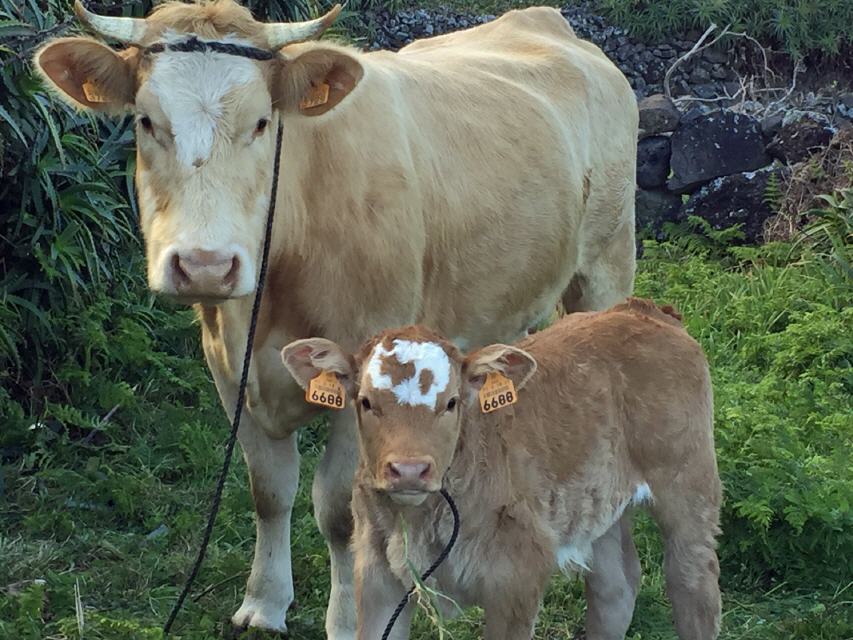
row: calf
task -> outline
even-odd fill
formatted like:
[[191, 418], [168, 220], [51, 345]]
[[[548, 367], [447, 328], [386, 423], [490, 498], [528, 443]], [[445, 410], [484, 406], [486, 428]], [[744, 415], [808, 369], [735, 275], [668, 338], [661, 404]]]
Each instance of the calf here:
[[[462, 606], [477, 605], [484, 607], [486, 640], [531, 638], [542, 595], [554, 569], [586, 571], [587, 640], [623, 638], [631, 621], [641, 572], [630, 530], [630, 506], [647, 505], [664, 535], [666, 584], [680, 640], [710, 640], [717, 636], [720, 618], [719, 569], [715, 548], [721, 491], [714, 451], [711, 380], [703, 350], [683, 329], [676, 314], [644, 300], [634, 299], [603, 312], [573, 314], [513, 346], [494, 344], [464, 356], [450, 342], [420, 326], [384, 331], [352, 357], [331, 341], [316, 338], [294, 342], [281, 352], [286, 366], [304, 388], [322, 372], [332, 372], [358, 409], [360, 460], [353, 497], [356, 596], [359, 640], [379, 640], [389, 617], [413, 580], [411, 567], [426, 568], [440, 553], [452, 531], [452, 515], [438, 492], [444, 486], [458, 503], [462, 523], [458, 542], [434, 576], [437, 588]], [[394, 638], [406, 638], [414, 604], [406, 606]]]

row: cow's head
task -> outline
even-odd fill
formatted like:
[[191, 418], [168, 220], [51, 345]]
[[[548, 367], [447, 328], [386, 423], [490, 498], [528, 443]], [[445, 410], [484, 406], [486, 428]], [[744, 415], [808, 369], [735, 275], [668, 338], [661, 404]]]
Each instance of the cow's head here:
[[465, 357], [451, 343], [422, 327], [415, 326], [385, 332], [369, 341], [358, 355], [349, 355], [332, 341], [316, 338], [296, 341], [284, 348], [282, 354], [285, 365], [300, 385], [307, 388], [311, 380], [323, 371], [335, 372], [358, 411], [361, 474], [374, 489], [388, 493], [397, 503], [420, 504], [428, 494], [439, 490], [456, 451], [462, 422], [467, 417], [475, 419], [479, 410], [478, 393], [488, 373], [496, 371], [511, 379], [518, 390], [524, 385], [536, 369], [536, 362], [529, 354], [517, 348], [498, 344], [483, 348]]
[[[361, 65], [346, 49], [329, 45], [289, 45], [318, 37], [338, 16], [340, 5], [319, 19], [301, 23], [265, 24], [254, 21], [248, 11], [231, 0], [162, 4], [146, 19], [104, 17], [88, 12], [78, 0], [75, 8], [81, 20], [100, 35], [127, 45], [123, 50], [115, 50], [94, 39], [79, 37], [53, 39], [35, 55], [35, 68], [66, 101], [82, 109], [112, 113], [133, 112], [137, 127], [136, 178], [142, 229], [146, 242], [149, 285], [153, 290], [187, 300], [219, 300], [247, 295], [254, 290], [271, 183], [276, 126], [282, 111], [309, 117], [321, 115], [344, 99], [362, 77]], [[194, 35], [197, 40], [235, 46], [179, 51]], [[327, 89], [324, 104], [305, 103], [319, 90]]]

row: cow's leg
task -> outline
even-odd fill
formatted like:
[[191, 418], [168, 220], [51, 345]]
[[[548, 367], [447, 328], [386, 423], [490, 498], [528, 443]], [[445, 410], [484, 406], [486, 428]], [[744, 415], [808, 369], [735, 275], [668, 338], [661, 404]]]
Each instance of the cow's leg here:
[[636, 264], [636, 253], [633, 215], [630, 223], [624, 223], [602, 250], [587, 261], [582, 262], [563, 295], [562, 301], [566, 312], [605, 310], [623, 301], [632, 294]]
[[294, 597], [291, 562], [290, 535], [291, 513], [299, 481], [299, 458], [296, 433], [280, 439], [271, 438], [244, 412], [238, 433], [238, 437], [248, 466], [252, 493], [255, 505], [257, 534], [253, 564], [242, 605], [232, 618], [232, 622], [239, 627], [250, 626], [273, 630], [286, 631], [286, 612]]
[[[655, 498], [653, 513], [660, 527], [664, 540], [664, 568], [667, 593], [671, 603], [677, 635], [682, 640], [713, 640], [718, 636], [721, 613], [721, 603], [719, 587], [719, 568], [715, 538], [718, 531], [720, 492], [715, 469], [709, 466], [707, 474], [695, 473], [694, 482], [683, 479], [674, 483], [653, 487]], [[694, 463], [692, 468], [696, 470], [701, 465]]]
[[593, 562], [592, 571], [585, 577], [585, 593], [587, 602], [586, 625], [586, 639], [591, 640], [622, 640], [625, 636], [633, 615], [640, 577], [640, 565], [631, 532], [630, 516], [625, 515], [593, 544]]
[[327, 542], [330, 555], [331, 573], [331, 585], [326, 620], [326, 629], [328, 640], [352, 640], [355, 636], [356, 624], [353, 575], [353, 560], [349, 545], [353, 527], [350, 506], [353, 479], [358, 456], [355, 417], [351, 407], [343, 411], [334, 412], [330, 419], [329, 435], [325, 453], [315, 473], [312, 493], [316, 519], [320, 530]]

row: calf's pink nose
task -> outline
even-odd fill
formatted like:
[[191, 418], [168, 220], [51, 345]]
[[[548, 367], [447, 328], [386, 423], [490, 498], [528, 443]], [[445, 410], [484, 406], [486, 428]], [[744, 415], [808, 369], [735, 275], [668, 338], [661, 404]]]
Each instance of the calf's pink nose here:
[[387, 473], [389, 480], [395, 483], [406, 482], [420, 482], [428, 479], [431, 473], [432, 467], [431, 462], [420, 460], [402, 460], [388, 463]]

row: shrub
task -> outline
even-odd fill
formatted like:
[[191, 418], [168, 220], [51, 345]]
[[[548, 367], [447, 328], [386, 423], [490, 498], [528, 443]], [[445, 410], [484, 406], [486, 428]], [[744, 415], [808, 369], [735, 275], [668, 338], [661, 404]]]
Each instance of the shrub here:
[[719, 465], [725, 488], [721, 552], [725, 575], [764, 580], [771, 577], [801, 583], [840, 580], [850, 573], [850, 564], [837, 560], [853, 557], [853, 513], [849, 499], [853, 491], [853, 423], [848, 402], [853, 393], [853, 346], [848, 329], [853, 325], [853, 282], [846, 271], [853, 256], [849, 225], [829, 213], [816, 219], [800, 243], [731, 248], [705, 235], [701, 241], [682, 228], [663, 243], [648, 242], [637, 283], [637, 293], [675, 304], [683, 312], [689, 332], [702, 343], [711, 362], [716, 401], [716, 434]]
[[833, 0], [597, 0], [597, 4], [610, 18], [640, 35], [658, 39], [693, 28], [705, 28], [713, 22], [722, 27], [730, 23], [734, 31], [744, 31], [765, 43], [779, 42], [790, 54], [801, 55], [814, 51], [830, 54], [839, 54], [843, 45], [853, 43], [853, 3]]

